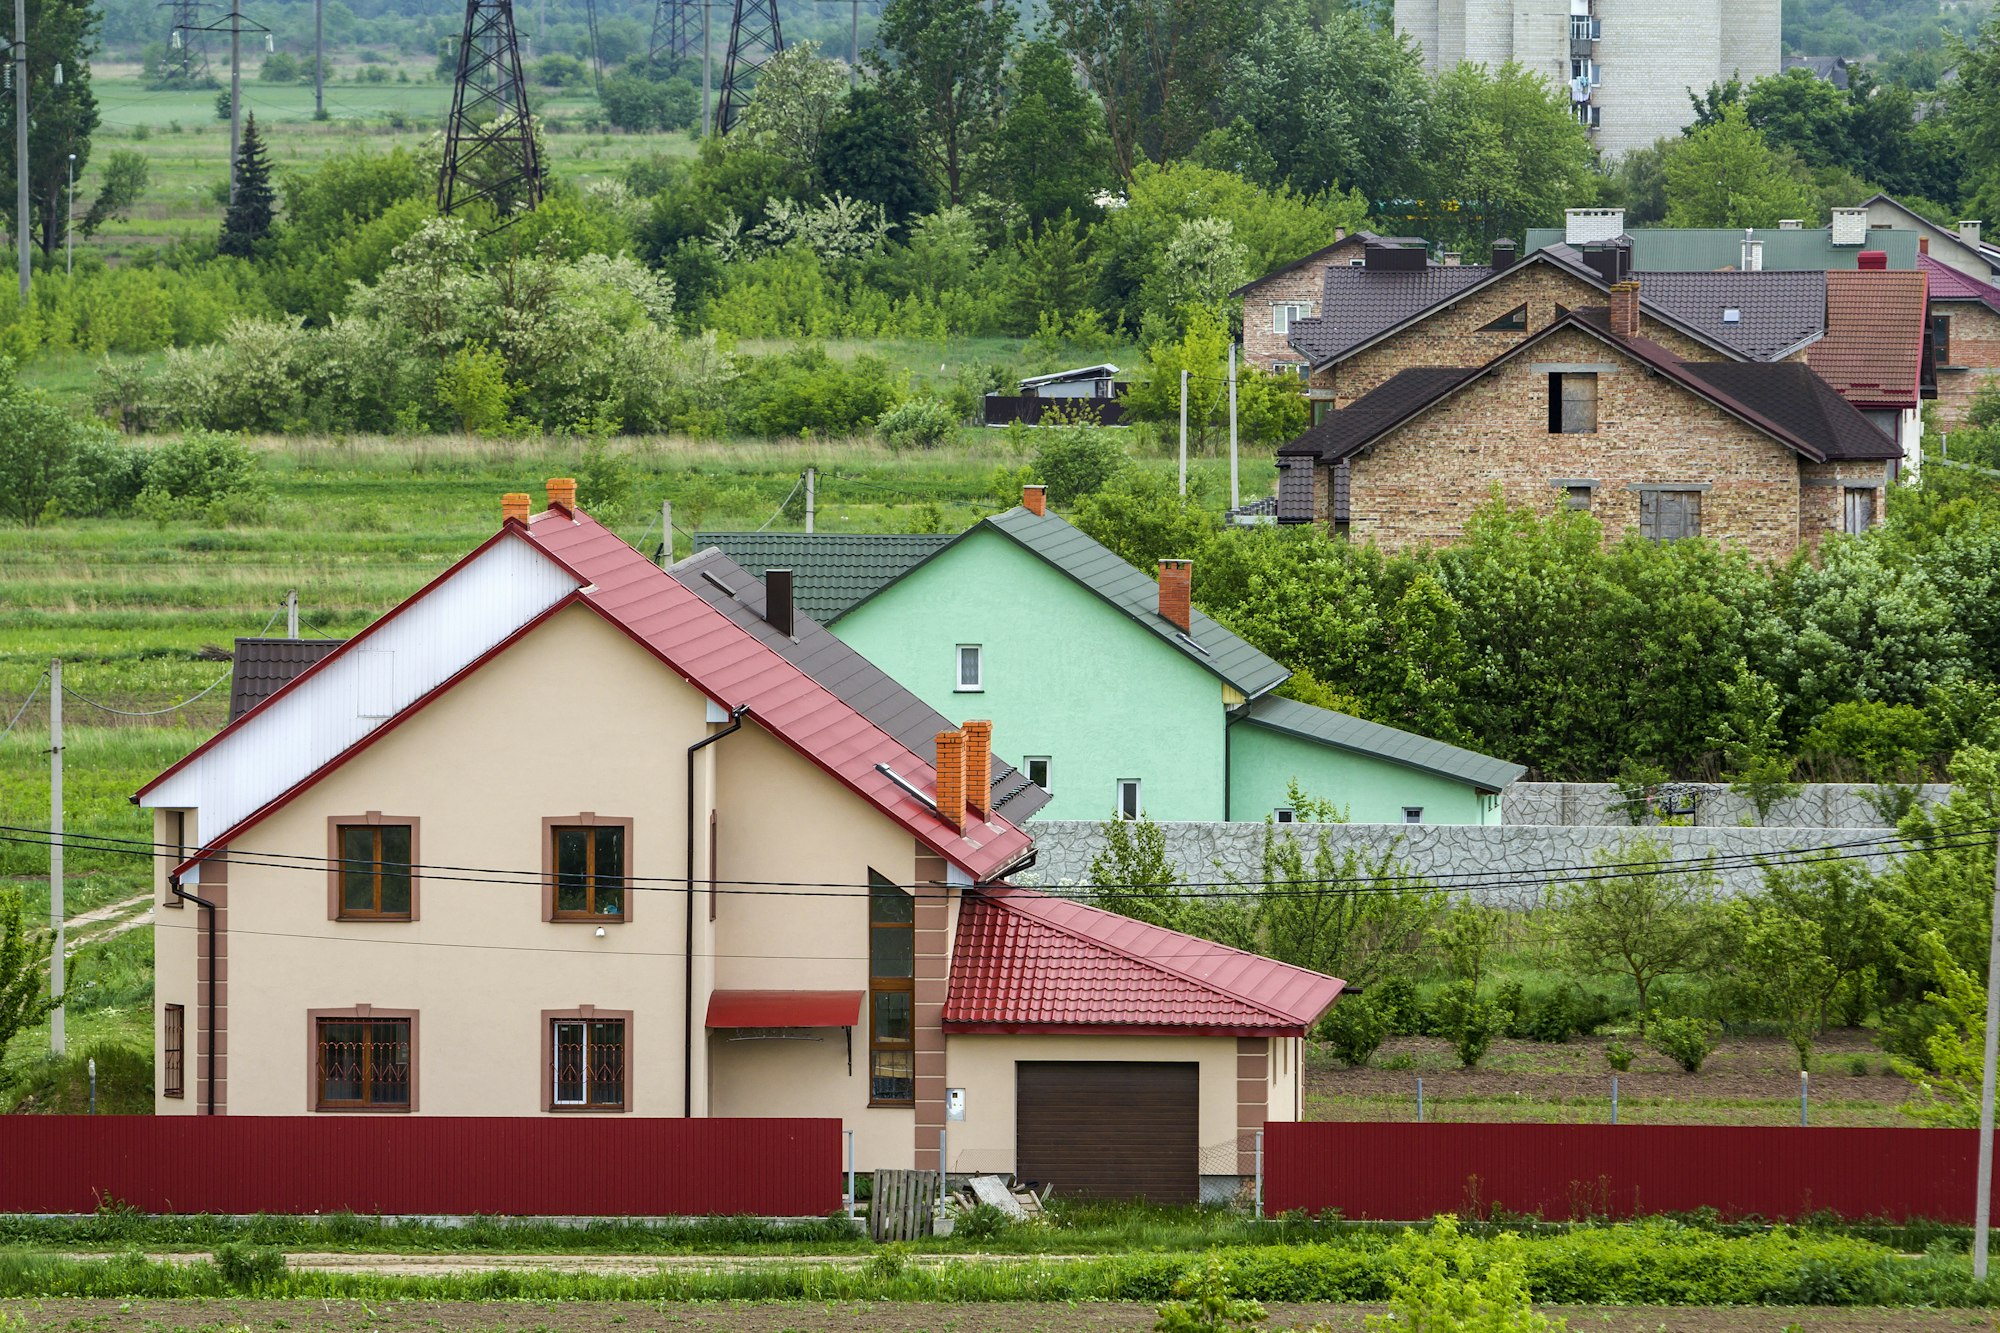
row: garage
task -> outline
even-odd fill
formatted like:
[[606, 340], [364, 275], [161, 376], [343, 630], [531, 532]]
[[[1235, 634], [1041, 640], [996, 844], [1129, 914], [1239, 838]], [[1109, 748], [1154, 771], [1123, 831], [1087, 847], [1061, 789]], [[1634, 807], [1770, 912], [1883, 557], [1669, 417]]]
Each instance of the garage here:
[[1065, 1196], [1103, 1199], [1145, 1198], [1156, 1203], [1193, 1204], [1199, 1197], [1199, 1066], [1194, 1063], [1139, 1062], [1023, 1061], [1016, 1064], [1016, 1174]]

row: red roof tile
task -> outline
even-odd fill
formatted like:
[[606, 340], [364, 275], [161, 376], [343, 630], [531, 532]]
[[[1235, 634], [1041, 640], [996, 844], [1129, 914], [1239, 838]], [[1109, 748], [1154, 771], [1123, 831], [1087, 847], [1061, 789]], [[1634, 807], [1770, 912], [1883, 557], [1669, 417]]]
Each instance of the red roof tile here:
[[1807, 364], [1856, 407], [1876, 409], [1916, 408], [1919, 404], [1923, 345], [1927, 324], [1927, 278], [1922, 270], [1839, 270], [1827, 272], [1827, 335], [1807, 351]]
[[1089, 905], [1010, 886], [996, 886], [965, 895], [961, 909], [943, 1021], [947, 1031], [978, 1032], [1053, 1029], [1074, 1032], [1186, 1031], [1226, 1035], [1300, 1035], [1329, 1008], [1345, 984], [1340, 980], [1127, 918]]
[[752, 719], [907, 827], [917, 839], [976, 878], [997, 876], [1026, 854], [1033, 839], [997, 815], [959, 831], [877, 769], [879, 763], [920, 788], [935, 788], [934, 769], [586, 514], [553, 509], [532, 518], [527, 534], [539, 547], [590, 582], [582, 597], [723, 707], [745, 707]]
[[2000, 288], [1966, 274], [1928, 255], [1919, 255], [1919, 269], [1928, 276], [1930, 297], [1934, 301], [1979, 301], [2000, 313]]

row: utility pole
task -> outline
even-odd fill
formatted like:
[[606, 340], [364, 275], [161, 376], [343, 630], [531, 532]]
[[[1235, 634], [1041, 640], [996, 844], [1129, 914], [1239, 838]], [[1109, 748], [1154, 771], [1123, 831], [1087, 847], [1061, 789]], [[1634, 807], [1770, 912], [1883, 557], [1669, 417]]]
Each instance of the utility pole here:
[[1238, 422], [1237, 411], [1238, 399], [1237, 344], [1232, 340], [1229, 351], [1228, 376], [1230, 493], [1230, 504], [1232, 510], [1240, 507], [1239, 465], [1238, 458]]
[[860, 0], [852, 0], [851, 7], [850, 42], [850, 91], [858, 87], [858, 67], [859, 63], [858, 28]]
[[1990, 932], [1987, 983], [1987, 1005], [1984, 1046], [1972, 1263], [1975, 1280], [1983, 1280], [1987, 1277], [1994, 1145], [1996, 1056], [2000, 1056], [2000, 845], [1996, 846], [1994, 909]]
[[701, 0], [702, 80], [702, 113], [701, 128], [704, 139], [712, 132], [711, 106], [712, 102], [712, 44], [710, 28], [710, 16], [713, 0]]
[[241, 0], [231, 0], [230, 29], [230, 67], [231, 71], [230, 92], [231, 104], [230, 133], [229, 197], [231, 203], [235, 203], [241, 135], [241, 67], [240, 48], [241, 26]]
[[809, 466], [805, 471], [804, 477], [805, 495], [805, 533], [812, 534], [815, 530], [816, 504], [816, 469]]
[[1189, 372], [1184, 368], [1180, 373], [1179, 428], [1179, 495], [1184, 501], [1187, 494], [1188, 447], [1188, 414]]
[[291, 640], [299, 639], [298, 595], [296, 589], [289, 589], [286, 596], [287, 633], [286, 637]]
[[51, 1016], [51, 1053], [58, 1058], [66, 1054], [65, 1009], [65, 948], [63, 774], [62, 661], [54, 658], [50, 668], [50, 743], [51, 768], [50, 807], [50, 870], [51, 914], [54, 936], [50, 968], [50, 994], [56, 1005]]
[[14, 0], [13, 73], [15, 90], [17, 205], [17, 258], [20, 298], [23, 305], [29, 302], [32, 264], [30, 249], [30, 209], [28, 127], [28, 77], [26, 35], [26, 0]]
[[323, 0], [314, 0], [315, 52], [314, 80], [315, 88], [315, 120], [322, 120], [326, 118], [324, 103], [324, 51]]
[[67, 163], [67, 212], [65, 238], [66, 246], [66, 278], [73, 278], [74, 181], [74, 174], [77, 154], [69, 153]]
[[670, 500], [663, 500], [661, 504], [661, 520], [662, 540], [658, 560], [659, 567], [666, 570], [673, 562], [673, 539], [672, 508]]
[[721, 133], [731, 133], [750, 101], [758, 73], [770, 59], [782, 52], [785, 46], [776, 0], [734, 0], [729, 38], [725, 59], [716, 124]]

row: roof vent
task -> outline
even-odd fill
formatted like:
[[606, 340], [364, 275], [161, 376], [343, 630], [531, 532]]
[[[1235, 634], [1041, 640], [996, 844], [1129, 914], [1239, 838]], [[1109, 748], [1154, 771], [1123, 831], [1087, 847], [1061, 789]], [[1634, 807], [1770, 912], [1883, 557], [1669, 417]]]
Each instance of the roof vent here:
[[1504, 238], [1494, 241], [1491, 250], [1491, 266], [1495, 273], [1509, 268], [1517, 261], [1518, 247], [1512, 239]]
[[1736, 324], [1741, 322], [1741, 313], [1739, 308], [1732, 307], [1723, 309], [1721, 319], [1724, 324]]
[[1868, 228], [1866, 208], [1836, 208], [1831, 211], [1830, 243], [1835, 246], [1859, 246], [1865, 241]]
[[1802, 230], [1804, 226], [1803, 220], [1796, 218], [1780, 219], [1778, 226], [1780, 230]]
[[1875, 250], [1860, 251], [1857, 256], [1857, 269], [1871, 271], [1882, 271], [1887, 269], [1887, 251]]

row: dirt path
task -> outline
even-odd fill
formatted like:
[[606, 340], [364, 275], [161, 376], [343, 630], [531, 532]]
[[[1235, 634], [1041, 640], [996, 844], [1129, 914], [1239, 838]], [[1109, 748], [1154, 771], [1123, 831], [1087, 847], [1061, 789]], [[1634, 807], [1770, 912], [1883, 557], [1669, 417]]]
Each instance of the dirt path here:
[[[295, 1270], [422, 1277], [492, 1272], [542, 1271], [607, 1276], [648, 1276], [664, 1269], [726, 1272], [799, 1265], [856, 1268], [870, 1261], [871, 1253], [824, 1254], [585, 1254], [391, 1253], [299, 1252], [285, 1255], [287, 1266]], [[912, 1266], [939, 1266], [950, 1263], [1016, 1264], [1034, 1262], [1079, 1262], [1093, 1256], [1033, 1254], [970, 1253], [908, 1256]], [[185, 1263], [209, 1258], [207, 1252], [160, 1252], [145, 1255], [152, 1262]], [[86, 1261], [105, 1259], [104, 1253], [73, 1252], [63, 1257]]]
[[[0, 1314], [18, 1316], [22, 1333], [204, 1333], [226, 1328], [231, 1333], [460, 1333], [660, 1333], [664, 1330], [702, 1330], [706, 1333], [1084, 1333], [1136, 1333], [1151, 1329], [1157, 1314], [1151, 1306], [1126, 1303], [975, 1304], [953, 1305], [875, 1302], [832, 1303], [448, 1302], [105, 1300], [0, 1301]], [[1890, 1333], [1991, 1333], [1996, 1323], [1990, 1311], [1755, 1307], [1727, 1308], [1588, 1307], [1549, 1309], [1567, 1318], [1572, 1333]], [[1364, 1317], [1380, 1307], [1275, 1305], [1269, 1307], [1271, 1333], [1323, 1323], [1333, 1333], [1360, 1333]]]

